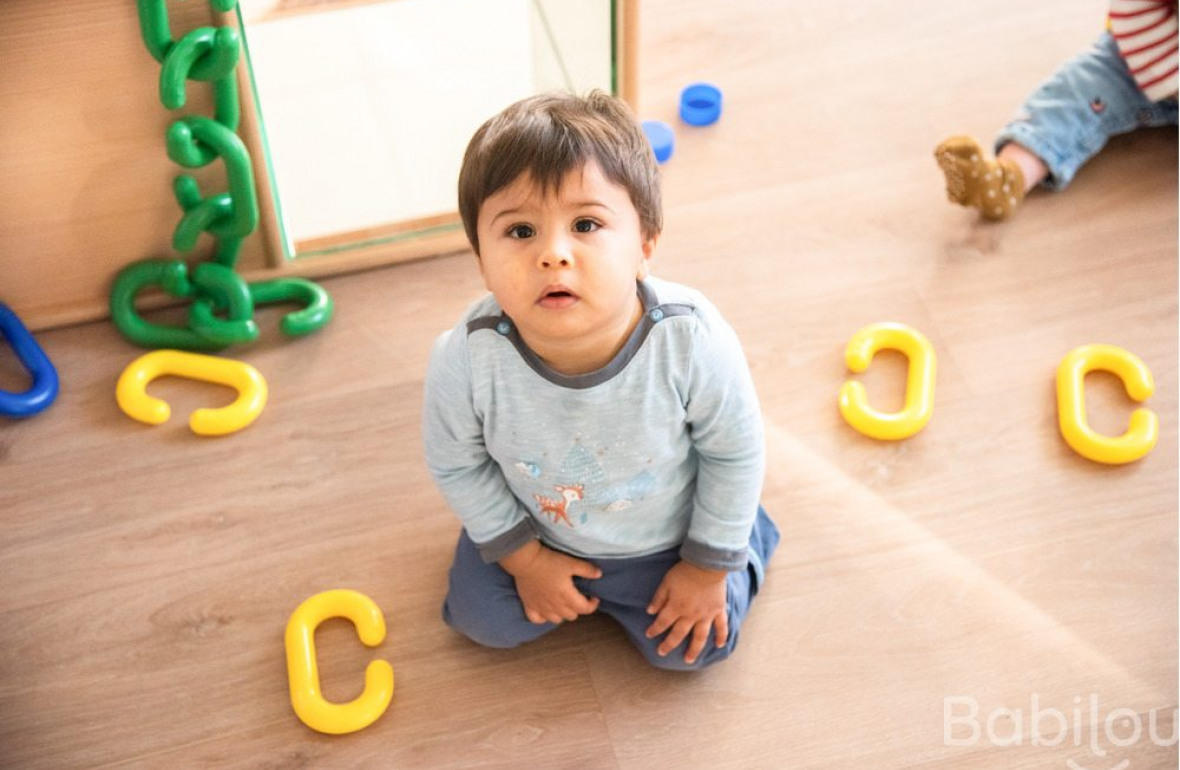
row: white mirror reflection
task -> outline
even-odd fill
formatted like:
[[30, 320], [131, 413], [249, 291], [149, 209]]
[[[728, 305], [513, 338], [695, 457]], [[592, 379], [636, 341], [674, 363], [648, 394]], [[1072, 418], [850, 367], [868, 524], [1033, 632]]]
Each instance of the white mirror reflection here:
[[239, 11], [266, 158], [255, 159], [260, 187], [269, 179], [284, 258], [304, 258], [403, 239], [440, 229], [459, 230], [455, 199], [459, 167], [466, 144], [479, 125], [508, 104], [533, 93], [557, 89], [580, 93], [596, 88], [616, 92], [614, 2], [602, 0], [240, 0]]

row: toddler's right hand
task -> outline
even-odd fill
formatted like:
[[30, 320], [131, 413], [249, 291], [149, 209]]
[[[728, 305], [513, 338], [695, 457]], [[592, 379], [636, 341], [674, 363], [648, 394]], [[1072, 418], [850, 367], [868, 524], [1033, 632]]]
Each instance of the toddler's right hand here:
[[592, 563], [554, 551], [534, 540], [498, 563], [514, 577], [517, 591], [529, 622], [537, 624], [577, 620], [580, 615], [591, 614], [597, 610], [599, 599], [584, 596], [573, 583], [573, 577], [592, 579], [601, 578], [601, 571]]

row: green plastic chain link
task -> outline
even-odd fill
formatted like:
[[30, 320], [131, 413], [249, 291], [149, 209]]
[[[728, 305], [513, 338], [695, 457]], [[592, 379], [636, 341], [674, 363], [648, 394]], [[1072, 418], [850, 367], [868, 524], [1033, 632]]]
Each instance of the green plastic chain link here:
[[185, 214], [175, 231], [173, 246], [182, 252], [190, 251], [195, 245], [199, 232], [206, 231], [220, 239], [245, 237], [256, 229], [259, 217], [252, 166], [248, 152], [239, 137], [231, 130], [217, 122], [203, 117], [185, 117], [174, 123], [167, 133], [167, 153], [172, 160], [187, 168], [200, 168], [209, 162], [207, 148], [224, 161], [230, 192], [202, 200], [195, 179], [186, 175], [179, 177], [174, 189]]
[[[109, 300], [113, 322], [131, 342], [145, 347], [215, 350], [257, 339], [259, 331], [253, 317], [255, 306], [283, 302], [297, 302], [304, 307], [285, 316], [280, 328], [287, 336], [308, 335], [326, 324], [334, 311], [331, 299], [321, 287], [302, 278], [282, 278], [248, 285], [234, 271], [243, 240], [258, 228], [259, 213], [252, 162], [247, 149], [236, 133], [240, 120], [240, 106], [235, 74], [242, 46], [236, 29], [201, 27], [174, 40], [166, 0], [137, 0], [141, 36], [150, 54], [161, 64], [159, 99], [168, 110], [183, 109], [187, 102], [187, 83], [193, 81], [212, 83], [215, 117], [183, 116], [170, 125], [166, 137], [167, 157], [187, 169], [203, 168], [220, 158], [225, 168], [229, 191], [203, 196], [195, 177], [182, 173], [174, 180], [173, 193], [184, 213], [173, 234], [173, 247], [182, 254], [194, 250], [201, 234], [206, 232], [218, 242], [212, 261], [198, 264], [191, 274], [184, 260], [147, 259], [129, 265], [117, 275]], [[191, 300], [187, 327], [152, 324], [141, 317], [135, 307], [135, 298], [148, 287], [157, 287], [173, 297]], [[226, 13], [235, 9], [238, 0], [209, 0], [213, 10]]]
[[[149, 51], [156, 61], [162, 64], [174, 41], [171, 34], [170, 21], [166, 0], [138, 0], [139, 19], [142, 37]], [[211, 7], [220, 12], [229, 12], [237, 6], [237, 0], [211, 0]], [[202, 71], [203, 76], [210, 73]]]

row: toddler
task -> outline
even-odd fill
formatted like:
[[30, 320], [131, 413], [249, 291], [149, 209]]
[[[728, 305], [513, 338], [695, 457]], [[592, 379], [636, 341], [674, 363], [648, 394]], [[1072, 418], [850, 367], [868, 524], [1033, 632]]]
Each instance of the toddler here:
[[659, 177], [652, 150], [624, 102], [598, 91], [584, 97], [548, 93], [515, 103], [480, 127], [467, 148], [459, 179], [459, 211], [488, 291], [433, 348], [425, 385], [423, 428], [427, 463], [440, 489], [462, 523], [442, 615], [448, 624], [481, 645], [515, 648], [583, 615], [600, 612], [616, 620], [646, 659], [659, 668], [694, 670], [728, 657], [780, 535], [759, 503], [765, 463], [760, 409], [736, 334], [701, 293], [648, 275], [662, 225]]
[[978, 208], [985, 219], [1000, 220], [1008, 218], [1032, 188], [1039, 184], [1054, 191], [1066, 188], [1080, 167], [1100, 151], [1110, 137], [1136, 129], [1177, 124], [1177, 3], [1173, 0], [1111, 0], [1108, 29], [1089, 51], [1067, 62], [1030, 95], [1019, 112], [995, 139], [996, 157], [990, 159], [972, 137], [952, 136], [936, 148], [935, 157], [945, 176], [948, 199], [962, 205]]

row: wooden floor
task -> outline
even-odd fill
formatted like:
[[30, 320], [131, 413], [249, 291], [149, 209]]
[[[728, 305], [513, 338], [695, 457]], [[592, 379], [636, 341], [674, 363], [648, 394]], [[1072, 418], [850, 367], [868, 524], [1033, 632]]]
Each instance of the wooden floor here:
[[[657, 274], [700, 287], [716, 301], [743, 337], [765, 411], [770, 462], [763, 500], [785, 535], [734, 659], [695, 676], [649, 670], [609, 621], [590, 616], [523, 650], [490, 652], [459, 639], [440, 622], [439, 607], [457, 525], [425, 471], [419, 433], [420, 386], [430, 343], [482, 289], [468, 254], [327, 281], [339, 314], [319, 336], [290, 342], [277, 333], [278, 310], [262, 310], [265, 340], [229, 353], [258, 367], [270, 381], [270, 403], [253, 427], [223, 440], [193, 437], [181, 416], [227, 395], [171, 379], [153, 387], [178, 415], [155, 429], [128, 420], [114, 404], [114, 380], [138, 352], [104, 322], [39, 334], [63, 379], [59, 401], [40, 417], [0, 424], [0, 766], [16, 768], [894, 768], [1165, 768], [1177, 765], [1177, 131], [1145, 131], [1112, 143], [1062, 194], [1034, 193], [1010, 224], [990, 225], [946, 202], [932, 147], [951, 132], [990, 138], [1037, 82], [1098, 34], [1103, 0], [965, 4], [644, 0], [641, 116], [674, 122], [678, 89], [701, 78], [723, 87], [727, 112], [713, 128], [678, 127], [676, 156], [665, 166], [667, 215]], [[1058, 361], [1076, 345], [1110, 342], [1138, 354], [1154, 372], [1161, 441], [1141, 462], [1101, 467], [1074, 454], [1057, 435], [1053, 378]], [[389, 637], [372, 651], [340, 620], [318, 633], [326, 695], [340, 701], [359, 694], [366, 661], [384, 657], [396, 670], [395, 701], [379, 722], [353, 736], [323, 737], [299, 723], [288, 700], [283, 643], [286, 618], [304, 598], [336, 586], [365, 592], [385, 611]], [[844, 342], [863, 325], [885, 319], [910, 323], [932, 339], [940, 363], [934, 419], [922, 434], [901, 443], [877, 443], [850, 430], [836, 411]], [[1090, 377], [1092, 425], [1119, 434], [1132, 407], [1112, 377]], [[863, 378], [882, 409], [900, 404], [903, 362], [886, 355]], [[0, 355], [0, 388], [21, 387], [18, 365]]]

